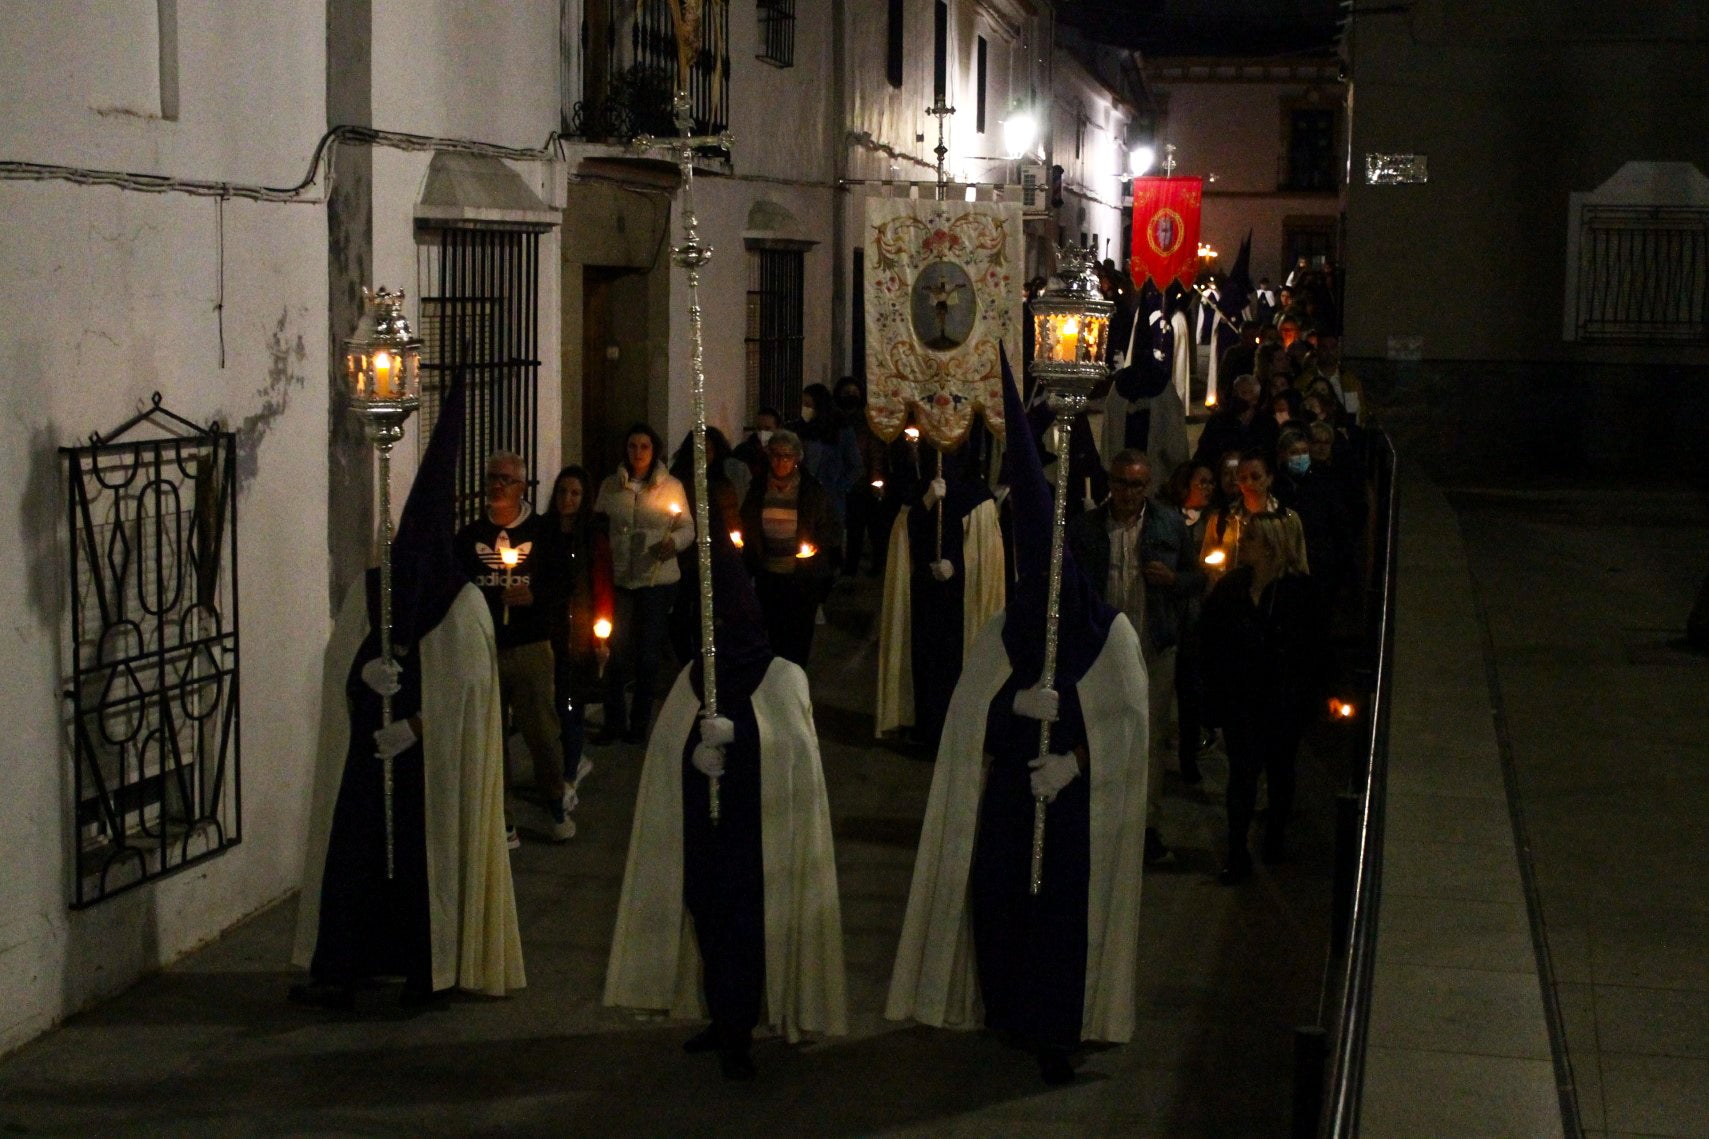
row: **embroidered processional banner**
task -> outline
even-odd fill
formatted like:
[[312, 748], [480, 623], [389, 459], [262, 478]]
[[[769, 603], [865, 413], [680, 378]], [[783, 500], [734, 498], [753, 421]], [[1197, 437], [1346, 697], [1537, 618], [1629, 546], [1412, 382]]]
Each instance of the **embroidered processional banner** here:
[[1142, 286], [1148, 276], [1162, 292], [1177, 280], [1185, 288], [1192, 288], [1199, 264], [1198, 254], [1202, 192], [1202, 179], [1197, 177], [1147, 177], [1134, 179], [1132, 252], [1130, 275], [1137, 286]]
[[1011, 362], [1021, 360], [1021, 268], [1024, 249], [1020, 205], [1009, 203], [870, 198], [867, 203], [865, 314], [869, 421], [875, 433], [887, 442], [894, 439], [912, 416], [928, 442], [942, 450], [954, 450], [966, 437], [976, 415], [982, 415], [994, 435], [1004, 435], [999, 346], [1005, 346]]

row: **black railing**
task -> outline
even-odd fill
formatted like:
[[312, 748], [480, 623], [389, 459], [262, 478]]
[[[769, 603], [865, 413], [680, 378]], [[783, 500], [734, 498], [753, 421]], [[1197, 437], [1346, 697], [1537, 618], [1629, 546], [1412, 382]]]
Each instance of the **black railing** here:
[[760, 40], [757, 58], [775, 66], [787, 68], [792, 66], [796, 17], [794, 0], [759, 0], [758, 8]]
[[1376, 508], [1365, 585], [1365, 613], [1361, 655], [1369, 664], [1366, 748], [1337, 804], [1335, 862], [1330, 944], [1319, 1024], [1300, 1030], [1296, 1039], [1296, 1070], [1293, 1133], [1298, 1139], [1346, 1139], [1358, 1133], [1381, 886], [1394, 654], [1397, 537], [1399, 520], [1395, 452], [1386, 434], [1371, 432], [1371, 480]]
[[[156, 392], [152, 406], [104, 438], [92, 434], [89, 446], [60, 449], [67, 459], [72, 670], [65, 694], [69, 706], [73, 801], [71, 906], [80, 909], [223, 852], [241, 840], [235, 433], [195, 424], [164, 409]], [[162, 437], [121, 439], [143, 423], [163, 430]]]
[[437, 416], [438, 401], [451, 377], [460, 370], [466, 381], [467, 418], [457, 477], [458, 524], [473, 520], [484, 509], [484, 460], [498, 450], [520, 454], [532, 488], [537, 478], [538, 430], [538, 232], [513, 229], [448, 228], [423, 231], [419, 330], [422, 337], [423, 403], [418, 440], [427, 440]]
[[747, 384], [751, 407], [772, 407], [789, 419], [799, 413], [803, 373], [804, 255], [794, 250], [750, 250], [745, 341]]
[[[669, 0], [589, 0], [580, 7], [577, 35], [562, 37], [564, 87], [561, 130], [566, 136], [594, 141], [625, 141], [641, 134], [661, 136], [677, 133], [672, 110], [673, 94], [680, 86], [688, 91], [695, 134], [715, 134], [727, 129], [729, 96], [728, 4], [713, 0], [684, 0], [701, 8], [700, 50], [694, 56], [688, 77], [681, 76]], [[793, 11], [788, 23], [792, 59]]]

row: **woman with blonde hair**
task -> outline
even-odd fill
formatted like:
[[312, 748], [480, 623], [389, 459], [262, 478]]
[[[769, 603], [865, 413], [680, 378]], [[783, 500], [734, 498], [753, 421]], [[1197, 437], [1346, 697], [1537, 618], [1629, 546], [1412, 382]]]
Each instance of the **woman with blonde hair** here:
[[1231, 768], [1226, 795], [1229, 855], [1219, 880], [1229, 886], [1250, 878], [1252, 863], [1246, 842], [1255, 810], [1258, 775], [1262, 771], [1268, 779], [1269, 803], [1262, 854], [1268, 863], [1286, 861], [1285, 832], [1294, 796], [1296, 755], [1308, 715], [1325, 686], [1328, 660], [1320, 600], [1309, 575], [1304, 542], [1297, 517], [1286, 511], [1268, 510], [1247, 515], [1240, 527], [1235, 566], [1215, 586], [1205, 604], [1201, 625], [1207, 705], [1223, 729]]

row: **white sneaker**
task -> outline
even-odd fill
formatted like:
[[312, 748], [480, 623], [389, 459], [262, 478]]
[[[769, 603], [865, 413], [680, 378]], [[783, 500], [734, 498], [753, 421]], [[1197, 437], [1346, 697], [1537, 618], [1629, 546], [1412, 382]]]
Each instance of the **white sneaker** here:
[[574, 806], [571, 797], [572, 792], [567, 789], [564, 802], [554, 807], [549, 807], [546, 812], [549, 832], [552, 842], [564, 842], [574, 837], [576, 833], [575, 821], [569, 815], [569, 809]]

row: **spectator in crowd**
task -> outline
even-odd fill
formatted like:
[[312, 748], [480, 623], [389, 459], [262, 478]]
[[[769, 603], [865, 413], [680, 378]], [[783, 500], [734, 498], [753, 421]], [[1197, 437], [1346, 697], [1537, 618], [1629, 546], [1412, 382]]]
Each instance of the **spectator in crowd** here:
[[584, 755], [586, 706], [603, 700], [603, 672], [608, 663], [615, 604], [611, 550], [604, 523], [593, 511], [594, 496], [591, 477], [583, 467], [567, 465], [554, 480], [550, 518], [559, 533], [560, 566], [564, 578], [554, 592], [563, 599], [550, 621], [556, 676], [555, 689], [569, 801], [575, 801], [582, 780], [592, 771], [592, 762]]
[[1211, 518], [1204, 535], [1201, 557], [1212, 586], [1229, 570], [1236, 566], [1240, 531], [1247, 518], [1261, 513], [1284, 515], [1284, 524], [1298, 532], [1302, 562], [1304, 558], [1304, 533], [1298, 516], [1285, 509], [1273, 495], [1274, 461], [1271, 452], [1253, 450], [1240, 453], [1234, 479], [1239, 493]]
[[551, 624], [562, 602], [563, 573], [558, 563], [559, 537], [555, 527], [525, 501], [526, 473], [521, 457], [502, 450], [488, 457], [485, 468], [486, 514], [461, 528], [454, 539], [458, 560], [467, 578], [479, 587], [488, 606], [496, 636], [501, 700], [531, 753], [535, 788], [546, 816], [542, 829], [554, 841], [567, 841], [576, 831], [569, 812], [574, 806], [565, 781], [564, 756], [555, 696], [556, 668], [551, 642]]
[[1206, 421], [1192, 461], [1201, 464], [1209, 464], [1228, 451], [1260, 450], [1272, 454], [1278, 431], [1277, 425], [1267, 403], [1261, 399], [1261, 387], [1258, 378], [1249, 375], [1236, 378], [1233, 387], [1233, 397]]
[[[1146, 747], [1145, 669], [1129, 619], [1102, 603], [1070, 553], [1064, 557], [1056, 670], [1051, 688], [1042, 687], [1050, 550], [1051, 499], [1030, 437], [1017, 431], [1005, 457], [1005, 483], [1012, 486], [1023, 569], [1016, 597], [982, 632], [957, 685], [938, 756], [885, 1013], [886, 1017], [964, 1029], [980, 1023], [1035, 1052], [1044, 1081], [1059, 1085], [1074, 1080], [1074, 1058], [1083, 1041], [1125, 1042], [1133, 1035]], [[1037, 894], [1029, 889], [1035, 805], [1044, 799], [1047, 822]], [[1004, 360], [1006, 414], [1011, 425], [1022, 420], [1020, 400]]]
[[1270, 405], [1273, 416], [1280, 430], [1286, 430], [1289, 426], [1300, 427], [1305, 423], [1303, 403], [1299, 392], [1290, 387], [1275, 393], [1270, 399]]
[[[607, 675], [604, 726], [595, 743], [643, 742], [652, 713], [669, 611], [680, 576], [677, 555], [693, 543], [695, 529], [684, 486], [665, 469], [662, 442], [652, 427], [638, 422], [625, 435], [625, 463], [603, 481], [594, 507], [609, 526], [616, 594], [615, 642]], [[631, 703], [626, 692], [631, 680], [635, 689]]]
[[783, 427], [783, 417], [774, 407], [762, 406], [756, 411], [754, 428], [734, 451], [734, 456], [749, 467], [750, 480], [763, 478], [769, 465], [765, 449], [772, 434]]
[[754, 482], [741, 509], [744, 560], [753, 576], [769, 642], [776, 654], [805, 668], [810, 653], [823, 584], [835, 571], [832, 551], [840, 547], [841, 539], [827, 490], [801, 465], [803, 447], [793, 431], [781, 430], [773, 433], [767, 446], [769, 465], [767, 477]]
[[[293, 1003], [350, 1011], [358, 989], [386, 977], [402, 976], [404, 1004], [420, 1004], [453, 987], [498, 996], [526, 984], [511, 872], [505, 846], [503, 739], [493, 627], [480, 592], [463, 577], [453, 544], [458, 457], [465, 423], [463, 385], [459, 377], [448, 392], [401, 517], [392, 548], [392, 666], [381, 659], [379, 570], [370, 568], [346, 595], [324, 656], [321, 720], [292, 961], [309, 972], [309, 980], [290, 988]], [[380, 757], [392, 758], [390, 834]], [[386, 696], [392, 698], [390, 723], [383, 717]]]
[[1005, 564], [997, 508], [991, 491], [968, 468], [967, 445], [949, 454], [930, 450], [921, 473], [936, 471], [935, 478], [917, 480], [908, 462], [899, 463], [898, 482], [905, 506], [892, 532], [880, 619], [878, 692], [875, 725], [878, 735], [907, 726], [916, 742], [935, 749], [965, 652], [979, 631], [1003, 605]]
[[1308, 389], [1318, 382], [1326, 384], [1331, 390], [1337, 403], [1357, 421], [1361, 408], [1361, 388], [1357, 377], [1341, 368], [1339, 338], [1328, 335], [1321, 335], [1307, 367], [1300, 377], [1300, 385]]
[[1206, 576], [1199, 556], [1217, 492], [1216, 474], [1210, 467], [1185, 463], [1177, 467], [1159, 497], [1162, 503], [1179, 511], [1186, 529], [1187, 547], [1193, 554], [1198, 585], [1190, 588], [1182, 609], [1181, 631], [1177, 644], [1175, 678], [1177, 722], [1178, 767], [1184, 782], [1194, 787], [1203, 780], [1197, 761], [1204, 740], [1203, 689], [1199, 626]]
[[757, 1075], [749, 1046], [761, 1016], [790, 1043], [807, 1033], [846, 1034], [846, 988], [838, 886], [826, 790], [806, 674], [767, 645], [757, 599], [726, 532], [711, 534], [717, 716], [707, 714], [703, 659], [698, 655], [679, 675], [650, 738], [642, 771], [604, 990], [605, 1005], [668, 1011], [686, 1019], [710, 1012], [710, 1024], [682, 1045], [690, 1053], [716, 1052], [725, 1079], [746, 1082]]
[[836, 408], [829, 389], [823, 383], [807, 385], [802, 394], [801, 418], [790, 427], [802, 441], [802, 467], [823, 487], [835, 527], [836, 545], [826, 551], [831, 572], [820, 583], [828, 587], [842, 561], [846, 526], [846, 503], [849, 492], [864, 479], [864, 468], [854, 428]]
[[881, 505], [885, 484], [886, 447], [872, 429], [866, 415], [866, 400], [860, 382], [852, 377], [844, 377], [837, 385], [834, 396], [837, 413], [853, 433], [859, 458], [860, 475], [846, 495], [845, 516], [845, 557], [841, 568], [845, 577], [856, 577], [863, 556], [870, 551], [868, 576], [877, 577], [881, 574], [886, 552], [889, 521]]
[[1262, 854], [1268, 863], [1287, 859], [1286, 830], [1293, 805], [1297, 751], [1310, 709], [1326, 690], [1324, 619], [1307, 574], [1306, 557], [1299, 530], [1286, 515], [1265, 511], [1248, 516], [1238, 538], [1238, 565], [1218, 582], [1205, 602], [1202, 630], [1207, 701], [1223, 730], [1231, 767], [1227, 789], [1228, 859], [1218, 879], [1227, 886], [1249, 879], [1253, 866], [1248, 844], [1260, 772], [1267, 778], [1268, 804]]
[[1272, 491], [1283, 506], [1299, 516], [1312, 577], [1325, 602], [1333, 601], [1341, 589], [1351, 583], [1354, 573], [1354, 526], [1347, 513], [1344, 489], [1328, 474], [1315, 471], [1307, 433], [1299, 429], [1286, 429], [1278, 445], [1279, 471]]
[[1205, 577], [1198, 565], [1198, 549], [1189, 543], [1185, 519], [1177, 508], [1147, 501], [1153, 472], [1148, 456], [1132, 449], [1117, 453], [1111, 462], [1109, 501], [1075, 519], [1068, 527], [1067, 540], [1076, 560], [1103, 601], [1126, 615], [1138, 634], [1148, 680], [1148, 720], [1152, 731], [1147, 768], [1147, 798], [1150, 814], [1145, 832], [1145, 863], [1152, 866], [1169, 864], [1174, 857], [1158, 830], [1167, 723], [1174, 700], [1176, 654], [1188, 599], [1203, 592]]

